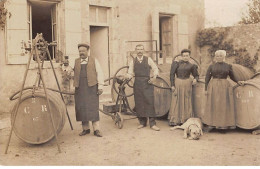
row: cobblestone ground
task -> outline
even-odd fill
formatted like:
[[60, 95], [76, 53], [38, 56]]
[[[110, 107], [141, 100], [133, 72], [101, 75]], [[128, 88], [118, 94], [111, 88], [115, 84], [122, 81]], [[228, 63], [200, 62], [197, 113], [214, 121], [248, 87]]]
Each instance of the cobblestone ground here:
[[[92, 165], [105, 166], [116, 165], [125, 165], [129, 166], [138, 165], [230, 165], [260, 165], [260, 135], [252, 135], [250, 131], [238, 129], [229, 131], [225, 134], [214, 131], [210, 133], [205, 133], [200, 140], [187, 140], [182, 138], [183, 130], [170, 131], [166, 120], [157, 120], [157, 124], [162, 130], [158, 132], [152, 130], [148, 127], [141, 129], [137, 129], [138, 124], [137, 119], [129, 120], [125, 121], [123, 129], [117, 129], [111, 118], [101, 113], [101, 127], [104, 137], [98, 138], [93, 135], [93, 131], [88, 135], [81, 137], [77, 134], [82, 131], [80, 123], [75, 121], [75, 114], [73, 106], [68, 106], [69, 112], [75, 130], [72, 131], [67, 120], [61, 133], [58, 135], [62, 152], [58, 153], [55, 140], [49, 142], [42, 145], [30, 145], [20, 140], [13, 134], [11, 142], [9, 147], [8, 154], [4, 154], [5, 147], [10, 129], [10, 124], [9, 115], [5, 114], [0, 115], [0, 120], [2, 127], [0, 130], [0, 165]], [[130, 116], [124, 115], [125, 119]]]

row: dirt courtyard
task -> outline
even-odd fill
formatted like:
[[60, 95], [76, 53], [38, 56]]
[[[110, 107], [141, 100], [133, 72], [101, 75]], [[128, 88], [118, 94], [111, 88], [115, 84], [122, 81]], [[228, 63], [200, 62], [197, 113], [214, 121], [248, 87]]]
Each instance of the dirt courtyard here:
[[[225, 134], [214, 131], [210, 133], [205, 133], [200, 140], [187, 140], [182, 138], [183, 134], [183, 130], [170, 131], [166, 120], [157, 120], [157, 124], [162, 130], [158, 132], [152, 130], [148, 127], [141, 129], [137, 129], [138, 123], [137, 119], [124, 121], [124, 125], [123, 129], [119, 129], [115, 126], [111, 117], [105, 115], [100, 112], [101, 124], [101, 130], [103, 134], [102, 138], [95, 137], [92, 133], [81, 137], [77, 135], [81, 132], [81, 127], [80, 123], [75, 121], [75, 114], [73, 105], [68, 107], [74, 130], [70, 130], [68, 119], [62, 131], [58, 136], [62, 153], [58, 153], [55, 139], [42, 145], [30, 145], [17, 138], [13, 132], [8, 154], [4, 154], [10, 128], [10, 119], [7, 113], [0, 115], [0, 121], [2, 126], [7, 126], [0, 129], [0, 165], [79, 165], [102, 166], [121, 165], [125, 166], [144, 165], [152, 165], [156, 166], [160, 165], [167, 166], [178, 165], [176, 166], [185, 165], [185, 166], [196, 165], [251, 165], [260, 166], [260, 135], [252, 135], [250, 131], [238, 129], [234, 130], [230, 130]], [[130, 116], [124, 115], [125, 119]]]

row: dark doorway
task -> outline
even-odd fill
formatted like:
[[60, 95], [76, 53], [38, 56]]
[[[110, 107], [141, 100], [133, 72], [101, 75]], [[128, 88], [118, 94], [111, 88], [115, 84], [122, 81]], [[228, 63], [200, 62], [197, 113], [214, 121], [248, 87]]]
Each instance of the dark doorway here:
[[[45, 40], [49, 43], [55, 41], [55, 36], [54, 34], [55, 32], [53, 28], [53, 23], [54, 19], [53, 14], [53, 10], [56, 6], [56, 4], [51, 3], [47, 3], [41, 2], [43, 3], [32, 3], [31, 6], [32, 12], [31, 10], [32, 24], [32, 38], [35, 38], [37, 34], [38, 33], [42, 33]], [[50, 53], [51, 59], [54, 59], [55, 57], [55, 47], [49, 46], [49, 48], [48, 48]]]

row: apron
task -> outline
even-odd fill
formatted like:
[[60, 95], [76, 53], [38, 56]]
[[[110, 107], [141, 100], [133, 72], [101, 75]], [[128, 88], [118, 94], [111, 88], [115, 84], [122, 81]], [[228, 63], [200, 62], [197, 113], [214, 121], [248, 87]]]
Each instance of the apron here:
[[150, 79], [150, 67], [148, 64], [148, 57], [145, 57], [144, 55], [143, 60], [141, 63], [135, 57], [134, 64], [134, 70], [135, 76], [134, 89], [135, 109], [136, 112], [138, 117], [156, 117], [155, 111], [154, 108], [154, 86], [153, 86], [147, 83]]
[[88, 84], [88, 80], [86, 68], [87, 64], [81, 64], [80, 77], [79, 83], [79, 87], [77, 88], [75, 88], [75, 102], [76, 120], [79, 121], [85, 121], [83, 122], [90, 121], [99, 121], [99, 97], [97, 94], [98, 89], [98, 85], [96, 85], [89, 87]]

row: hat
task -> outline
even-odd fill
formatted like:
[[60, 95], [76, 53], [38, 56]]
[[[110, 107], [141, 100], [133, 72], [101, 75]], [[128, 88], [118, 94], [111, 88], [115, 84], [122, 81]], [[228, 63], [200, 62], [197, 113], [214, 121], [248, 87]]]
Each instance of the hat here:
[[190, 55], [191, 53], [192, 52], [188, 49], [183, 49], [181, 52], [181, 54], [188, 52]]
[[82, 47], [90, 48], [90, 44], [86, 42], [87, 43], [80, 43], [78, 44], [78, 48], [84, 46]]
[[218, 55], [219, 57], [219, 55], [223, 57], [227, 56], [226, 55], [226, 51], [224, 50], [218, 50], [215, 52], [215, 56]]

